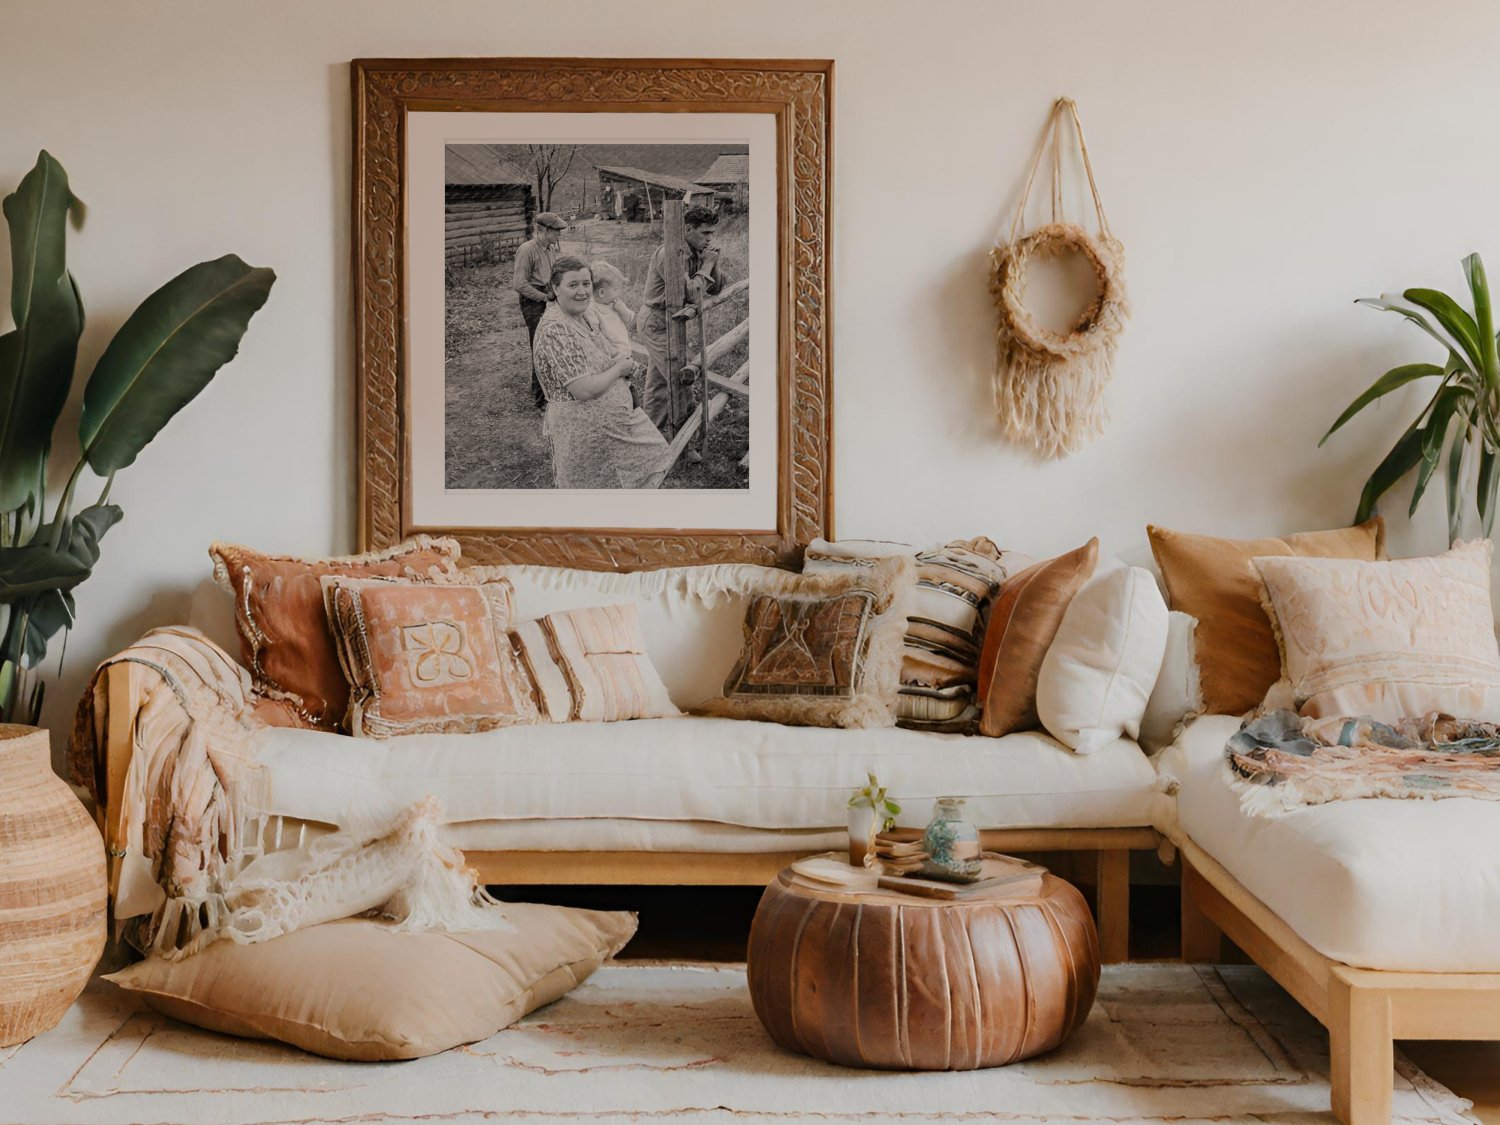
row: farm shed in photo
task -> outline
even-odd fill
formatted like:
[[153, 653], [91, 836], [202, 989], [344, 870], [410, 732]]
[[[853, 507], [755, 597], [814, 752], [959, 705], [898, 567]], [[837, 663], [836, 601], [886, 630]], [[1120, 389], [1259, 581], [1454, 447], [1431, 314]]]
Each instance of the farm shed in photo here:
[[714, 207], [716, 194], [709, 187], [666, 174], [627, 167], [604, 167], [599, 167], [601, 211], [608, 217], [647, 220], [659, 217], [663, 201], [681, 199], [686, 205]]
[[529, 236], [535, 205], [530, 178], [515, 166], [496, 156], [489, 144], [446, 145], [445, 160], [445, 261], [452, 266], [494, 260], [512, 251]]
[[698, 180], [704, 186], [714, 189], [718, 201], [722, 209], [743, 211], [748, 208], [749, 157], [747, 153], [728, 153], [719, 155], [713, 165]]

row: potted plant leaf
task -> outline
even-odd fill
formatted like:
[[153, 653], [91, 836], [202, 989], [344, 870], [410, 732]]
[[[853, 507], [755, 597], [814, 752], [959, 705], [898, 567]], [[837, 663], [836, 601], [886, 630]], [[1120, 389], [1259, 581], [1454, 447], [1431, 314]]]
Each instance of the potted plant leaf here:
[[[129, 465], [177, 412], [193, 399], [235, 354], [251, 317], [266, 301], [276, 275], [268, 268], [253, 268], [232, 254], [190, 267], [147, 297], [116, 332], [86, 379], [77, 433], [78, 457], [49, 512], [47, 468], [59, 419], [71, 391], [85, 314], [79, 288], [66, 267], [66, 226], [82, 212], [62, 166], [46, 151], [2, 204], [11, 244], [13, 329], [0, 337], [0, 721], [36, 724], [43, 700], [42, 682], [28, 683], [54, 637], [74, 623], [74, 589], [89, 576], [99, 559], [101, 539], [123, 516], [120, 506], [107, 502], [115, 473]], [[105, 480], [99, 497], [75, 510], [75, 498], [85, 467]]]
[[901, 807], [889, 798], [887, 790], [872, 772], [867, 772], [867, 784], [854, 792], [847, 802], [850, 849], [850, 862], [856, 866], [863, 863], [865, 855], [873, 848], [876, 834], [894, 827], [896, 817], [901, 811]]
[[1432, 394], [1364, 485], [1355, 517], [1356, 524], [1373, 516], [1380, 498], [1409, 472], [1417, 472], [1408, 514], [1414, 514], [1438, 466], [1444, 466], [1449, 542], [1458, 539], [1465, 510], [1476, 509], [1485, 535], [1490, 535], [1495, 518], [1497, 489], [1500, 485], [1500, 424], [1500, 361], [1487, 278], [1479, 254], [1474, 252], [1462, 260], [1473, 311], [1443, 292], [1419, 287], [1356, 302], [1401, 315], [1431, 337], [1446, 352], [1445, 362], [1404, 364], [1386, 372], [1348, 406], [1321, 440], [1320, 445], [1368, 405], [1411, 383], [1425, 379], [1438, 379]]

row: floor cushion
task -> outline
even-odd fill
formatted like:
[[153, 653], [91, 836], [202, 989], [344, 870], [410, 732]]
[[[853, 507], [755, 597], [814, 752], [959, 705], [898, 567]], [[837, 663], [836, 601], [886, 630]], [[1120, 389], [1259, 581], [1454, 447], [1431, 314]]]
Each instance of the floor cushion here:
[[1191, 839], [1322, 955], [1360, 968], [1436, 972], [1500, 972], [1500, 945], [1492, 936], [1500, 930], [1500, 804], [1474, 799], [1364, 799], [1339, 801], [1265, 817], [1245, 814], [1224, 760], [1225, 743], [1241, 724], [1238, 718], [1205, 715], [1189, 723], [1180, 739], [1157, 760], [1163, 777], [1177, 788], [1158, 824], [1167, 834]]
[[489, 931], [476, 933], [394, 932], [390, 923], [369, 919], [349, 919], [308, 928], [263, 943], [243, 945], [222, 939], [196, 955], [175, 962], [152, 958], [105, 977], [167, 1015], [206, 1029], [242, 1037], [276, 1039], [329, 1058], [371, 1061], [419, 1058], [490, 1037], [529, 1012], [564, 995], [624, 946], [637, 928], [634, 914], [517, 903], [504, 907], [515, 932]]

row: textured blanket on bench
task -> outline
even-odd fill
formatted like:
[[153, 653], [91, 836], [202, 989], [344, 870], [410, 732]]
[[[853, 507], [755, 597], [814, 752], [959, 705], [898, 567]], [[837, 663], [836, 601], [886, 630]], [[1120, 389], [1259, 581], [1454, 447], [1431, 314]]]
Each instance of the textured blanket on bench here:
[[1436, 712], [1390, 725], [1367, 718], [1304, 718], [1291, 711], [1279, 709], [1251, 719], [1228, 741], [1225, 753], [1233, 782], [1240, 791], [1242, 807], [1253, 815], [1274, 816], [1297, 808], [1344, 800], [1370, 798], [1409, 798], [1432, 799], [1458, 797], [1500, 800], [1500, 725], [1459, 719]]

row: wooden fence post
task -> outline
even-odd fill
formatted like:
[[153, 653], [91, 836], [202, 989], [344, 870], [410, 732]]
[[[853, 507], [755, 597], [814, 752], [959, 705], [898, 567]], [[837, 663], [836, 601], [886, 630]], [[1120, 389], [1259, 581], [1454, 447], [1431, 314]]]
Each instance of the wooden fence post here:
[[684, 206], [682, 200], [668, 200], [663, 203], [664, 235], [664, 252], [662, 264], [662, 276], [665, 283], [664, 305], [667, 327], [668, 380], [669, 402], [668, 419], [672, 434], [665, 435], [670, 439], [686, 419], [693, 406], [690, 388], [681, 385], [681, 371], [687, 356], [687, 331], [685, 321], [672, 317], [685, 306], [686, 298], [688, 247], [685, 239]]

